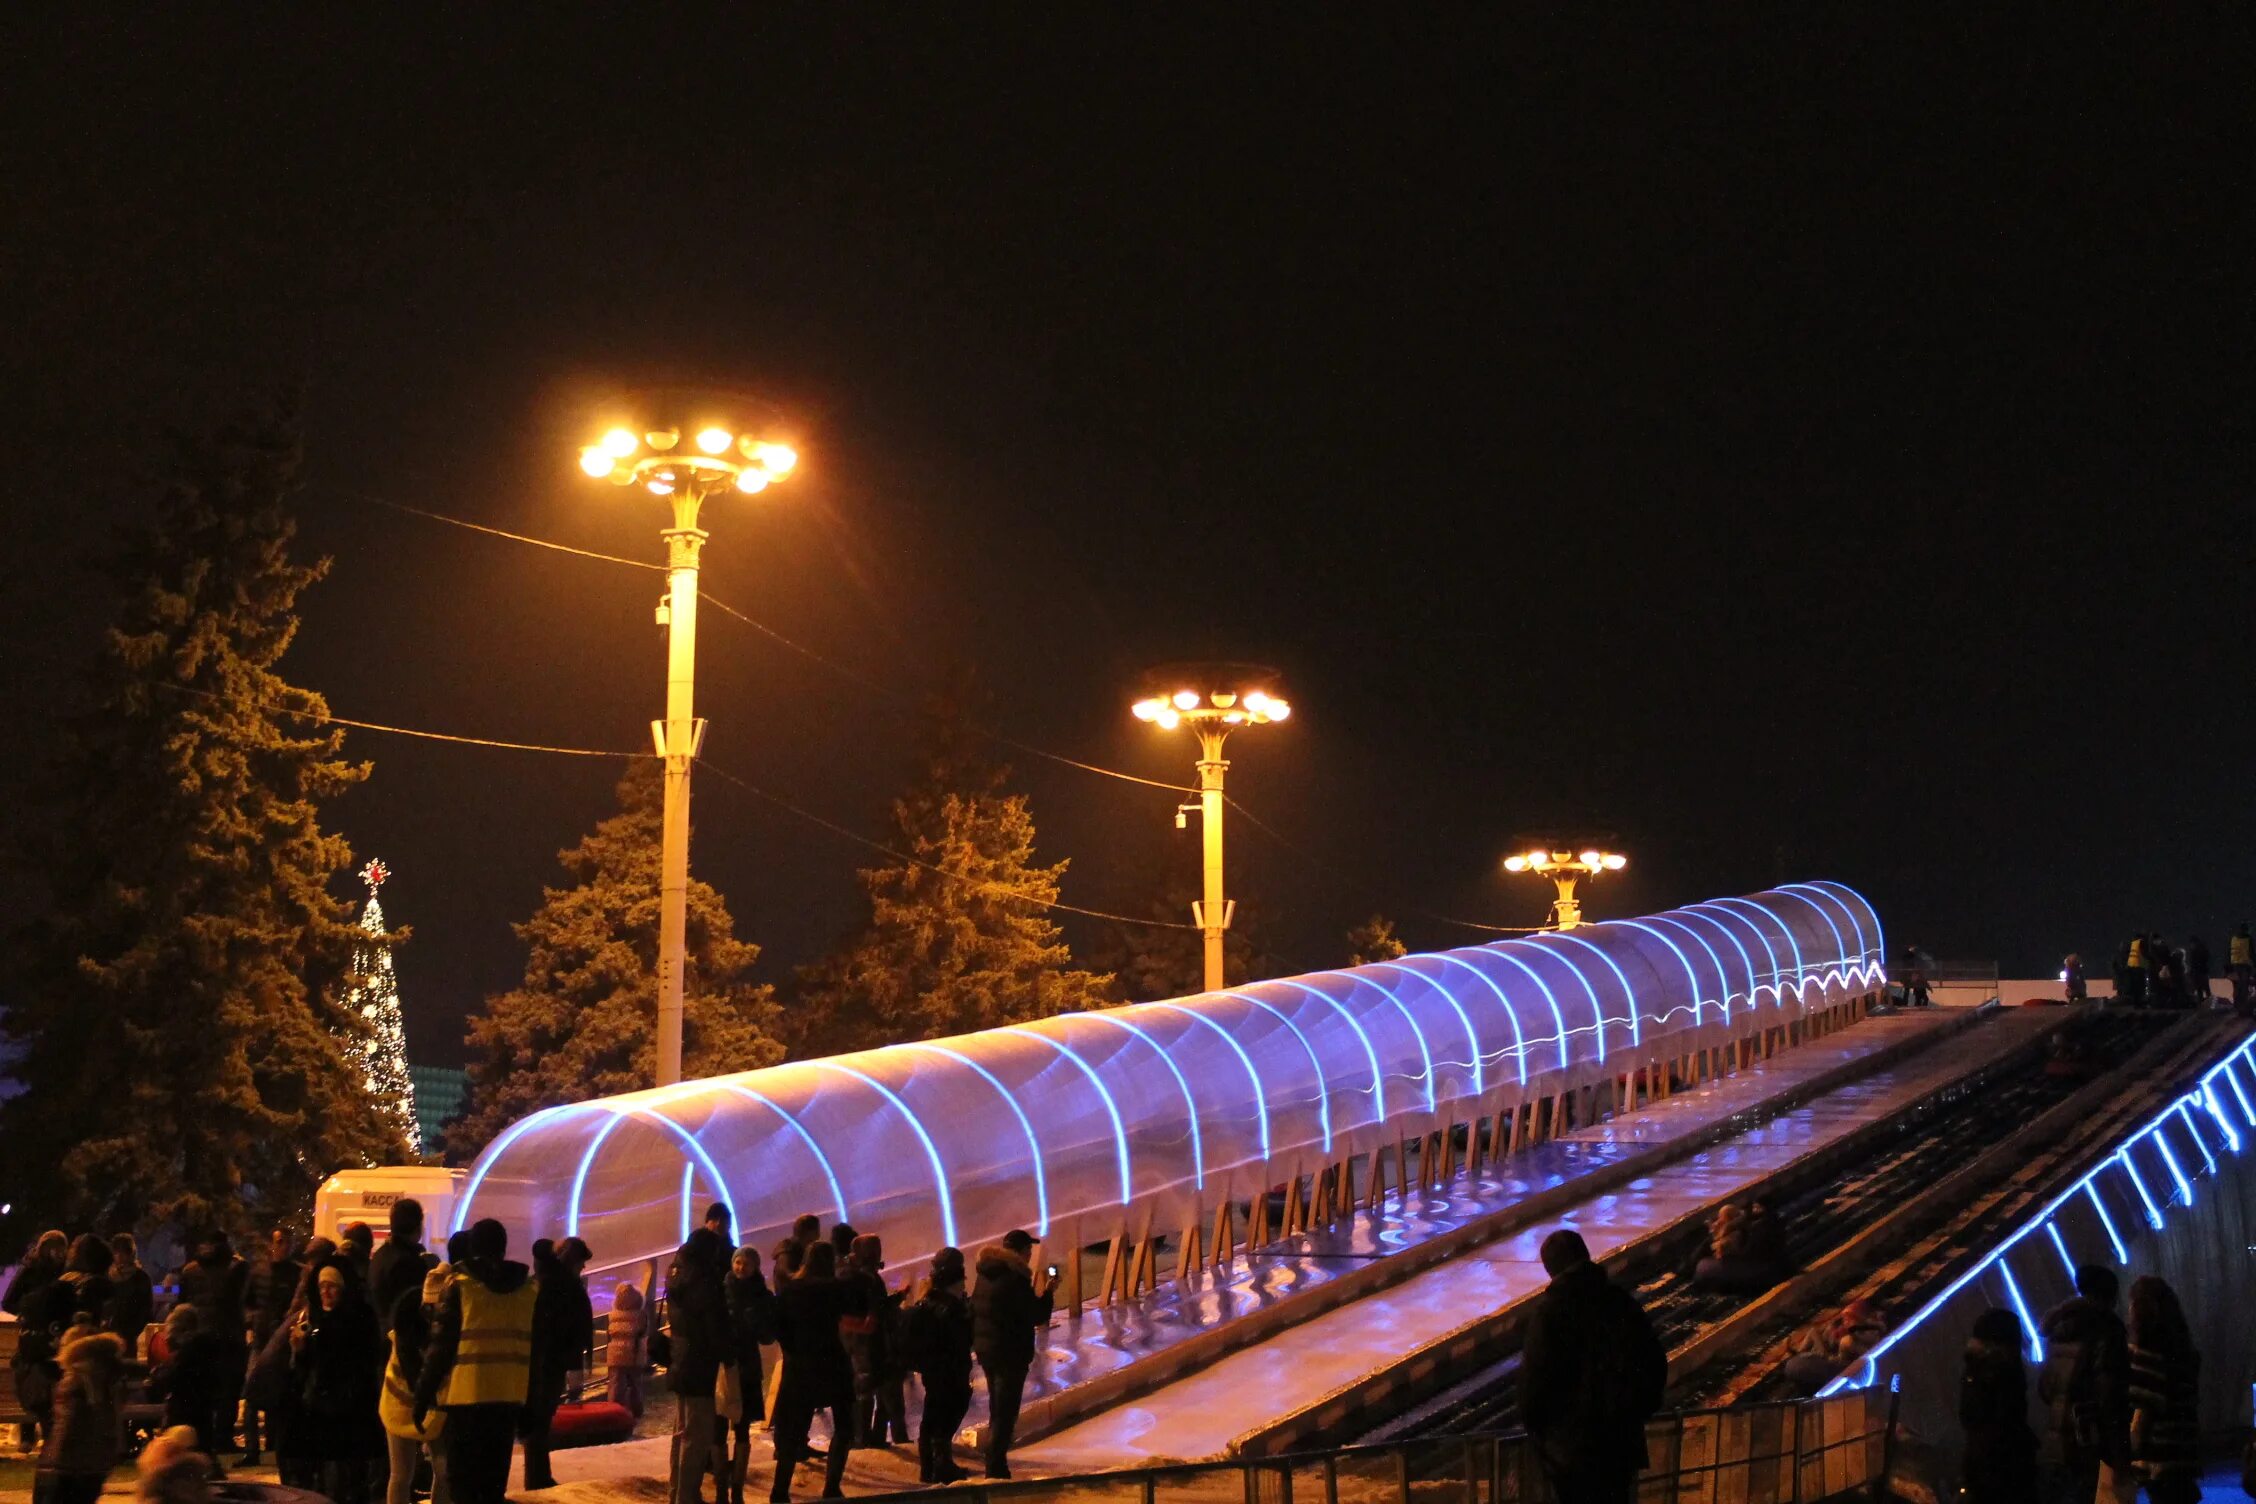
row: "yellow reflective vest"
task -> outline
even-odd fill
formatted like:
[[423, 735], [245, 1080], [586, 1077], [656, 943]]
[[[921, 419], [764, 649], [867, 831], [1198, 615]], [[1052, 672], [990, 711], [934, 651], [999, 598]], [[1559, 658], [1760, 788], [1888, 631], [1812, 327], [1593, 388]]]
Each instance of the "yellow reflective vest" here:
[[2126, 964], [2129, 969], [2144, 969], [2148, 966], [2143, 939], [2134, 938], [2130, 943]]
[[531, 1278], [509, 1293], [495, 1292], [468, 1273], [457, 1273], [451, 1282], [461, 1308], [461, 1327], [454, 1361], [436, 1400], [442, 1408], [491, 1403], [524, 1404], [530, 1387], [534, 1316], [539, 1281]]
[[388, 1434], [428, 1443], [437, 1440], [444, 1425], [444, 1412], [436, 1409], [427, 1413], [423, 1427], [417, 1429], [413, 1416], [413, 1395], [402, 1375], [398, 1359], [397, 1342], [395, 1337], [391, 1355], [387, 1361], [379, 1403], [379, 1418]]
[[2256, 966], [2256, 940], [2249, 936], [2235, 934], [2230, 940], [2229, 958], [2231, 966]]

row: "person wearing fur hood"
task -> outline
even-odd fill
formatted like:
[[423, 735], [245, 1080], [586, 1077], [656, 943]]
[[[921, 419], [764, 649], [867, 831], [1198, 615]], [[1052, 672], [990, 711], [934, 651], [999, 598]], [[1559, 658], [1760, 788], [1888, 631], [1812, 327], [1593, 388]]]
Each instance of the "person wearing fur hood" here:
[[982, 1248], [976, 1262], [976, 1285], [971, 1299], [975, 1353], [987, 1383], [990, 1413], [984, 1475], [991, 1479], [1009, 1479], [1007, 1460], [1028, 1375], [1036, 1354], [1037, 1334], [1048, 1326], [1053, 1312], [1053, 1297], [1046, 1280], [1037, 1280], [1030, 1262], [1035, 1240], [1023, 1230], [1013, 1230], [997, 1243]]
[[168, 1427], [149, 1442], [137, 1460], [137, 1504], [204, 1504], [213, 1497], [209, 1480], [215, 1470], [212, 1458], [198, 1451], [198, 1435], [192, 1427], [183, 1425]]
[[55, 1390], [52, 1422], [38, 1458], [35, 1491], [39, 1504], [90, 1504], [100, 1496], [105, 1478], [123, 1454], [126, 1375], [125, 1344], [115, 1334], [98, 1330], [67, 1340], [58, 1356], [63, 1375]]

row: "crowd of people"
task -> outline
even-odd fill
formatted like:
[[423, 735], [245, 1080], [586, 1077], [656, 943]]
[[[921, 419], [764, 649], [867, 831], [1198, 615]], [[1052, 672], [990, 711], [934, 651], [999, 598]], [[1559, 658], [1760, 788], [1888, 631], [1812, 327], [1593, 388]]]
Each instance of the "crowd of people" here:
[[[2112, 966], [2115, 996], [2133, 1006], [2177, 1008], [2208, 1006], [2213, 996], [2213, 956], [2204, 939], [2194, 935], [2175, 947], [2156, 932], [2131, 935], [2117, 947]], [[2256, 1017], [2256, 943], [2246, 922], [2236, 925], [2228, 941], [2226, 976], [2230, 983], [2233, 1009], [2244, 1018]], [[2081, 957], [2072, 954], [2064, 960], [2063, 977], [2072, 1001], [2082, 1001], [2085, 984]]]
[[1965, 1442], [1962, 1482], [1971, 1504], [2049, 1498], [2064, 1504], [2134, 1504], [2142, 1487], [2152, 1504], [2194, 1504], [2202, 1495], [2198, 1396], [2200, 1356], [2178, 1294], [2164, 1279], [2149, 1275], [2134, 1279], [2128, 1293], [2128, 1319], [2118, 1312], [2122, 1288], [2114, 1270], [2094, 1263], [2075, 1270], [2075, 1294], [2039, 1321], [2044, 1357], [2036, 1383], [2044, 1417], [2042, 1434], [2029, 1421], [2029, 1379], [2023, 1359], [2029, 1336], [2015, 1311], [1991, 1307], [1973, 1322], [1963, 1363], [1959, 1407]]
[[[576, 1374], [586, 1372], [596, 1318], [583, 1276], [593, 1253], [578, 1237], [535, 1242], [529, 1264], [510, 1259], [506, 1228], [487, 1218], [454, 1235], [441, 1255], [425, 1247], [422, 1207], [403, 1197], [381, 1243], [364, 1223], [303, 1242], [278, 1229], [256, 1268], [217, 1233], [201, 1239], [171, 1282], [178, 1297], [157, 1324], [158, 1290], [130, 1237], [44, 1235], [28, 1253], [2, 1303], [21, 1329], [12, 1372], [37, 1461], [39, 1504], [90, 1504], [123, 1457], [129, 1411], [161, 1412], [161, 1433], [140, 1459], [144, 1483], [172, 1502], [200, 1496], [239, 1441], [241, 1466], [257, 1466], [271, 1449], [282, 1482], [346, 1504], [409, 1504], [426, 1491], [435, 1504], [502, 1504], [514, 1447], [523, 1444], [525, 1488], [552, 1487], [551, 1430]], [[661, 1360], [676, 1406], [671, 1495], [676, 1504], [700, 1504], [710, 1475], [713, 1504], [743, 1504], [754, 1424], [765, 1418], [774, 1438], [770, 1500], [786, 1501], [800, 1463], [823, 1461], [823, 1497], [838, 1497], [852, 1448], [912, 1443], [906, 1380], [917, 1374], [923, 1393], [914, 1441], [924, 1482], [962, 1479], [954, 1448], [981, 1369], [990, 1395], [985, 1476], [1005, 1479], [1026, 1379], [1052, 1312], [1048, 1280], [1033, 1269], [1034, 1239], [1017, 1230], [980, 1252], [974, 1269], [958, 1248], [940, 1249], [913, 1291], [888, 1281], [880, 1239], [806, 1215], [771, 1253], [772, 1284], [758, 1248], [732, 1246], [728, 1208], [717, 1203], [675, 1254], [664, 1280], [664, 1325], [653, 1329], [650, 1297], [632, 1281], [614, 1289], [604, 1325], [605, 1400], [640, 1420], [651, 1361]], [[773, 1345], [782, 1357], [764, 1373], [762, 1349]], [[816, 1418], [828, 1417], [828, 1437], [816, 1446]]]

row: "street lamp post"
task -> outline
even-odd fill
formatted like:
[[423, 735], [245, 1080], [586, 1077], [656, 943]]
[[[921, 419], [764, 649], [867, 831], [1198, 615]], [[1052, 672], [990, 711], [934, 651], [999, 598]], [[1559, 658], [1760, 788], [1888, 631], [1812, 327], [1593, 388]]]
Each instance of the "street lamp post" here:
[[714, 422], [697, 431], [690, 447], [682, 448], [679, 428], [655, 428], [639, 436], [625, 427], [611, 429], [598, 443], [582, 448], [580, 464], [589, 476], [639, 488], [670, 503], [674, 525], [662, 532], [668, 551], [668, 593], [657, 610], [658, 623], [668, 629], [666, 715], [652, 726], [655, 749], [664, 762], [655, 1084], [665, 1086], [682, 1079], [691, 770], [706, 726], [693, 715], [696, 622], [701, 548], [709, 535], [698, 526], [700, 506], [707, 497], [727, 490], [755, 495], [791, 472], [798, 457], [788, 446], [737, 434]]
[[1575, 895], [1578, 879], [1621, 870], [1626, 866], [1626, 856], [1594, 849], [1554, 851], [1538, 848], [1505, 858], [1504, 867], [1509, 873], [1531, 872], [1550, 877], [1555, 885], [1556, 896], [1552, 910], [1553, 927], [1562, 930], [1573, 929], [1582, 923], [1580, 902]]
[[[1193, 905], [1193, 918], [1203, 935], [1203, 987], [1209, 992], [1225, 988], [1225, 942], [1235, 906], [1223, 896], [1223, 818], [1224, 778], [1229, 765], [1223, 754], [1228, 735], [1239, 728], [1283, 722], [1291, 713], [1291, 705], [1272, 690], [1276, 676], [1269, 671], [1241, 665], [1208, 665], [1160, 671], [1153, 676], [1159, 682], [1185, 686], [1136, 701], [1131, 710], [1138, 719], [1171, 731], [1187, 725], [1199, 737], [1199, 804], [1178, 806], [1177, 824], [1182, 827], [1190, 810], [1197, 809], [1202, 822], [1203, 854], [1202, 900]], [[1195, 681], [1207, 687], [1189, 687]]]

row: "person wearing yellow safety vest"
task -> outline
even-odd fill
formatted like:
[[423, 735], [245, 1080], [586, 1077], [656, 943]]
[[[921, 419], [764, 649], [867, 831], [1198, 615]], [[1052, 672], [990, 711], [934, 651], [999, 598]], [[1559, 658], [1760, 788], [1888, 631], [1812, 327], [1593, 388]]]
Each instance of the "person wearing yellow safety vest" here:
[[2118, 995], [2131, 1006], [2144, 1006], [2147, 1002], [2152, 959], [2148, 954], [2148, 944], [2144, 936], [2134, 933], [2118, 954]]
[[2252, 984], [2256, 984], [2256, 940], [2252, 940], [2249, 923], [2241, 922], [2235, 926], [2229, 940], [2228, 971], [2232, 981], [2234, 1010], [2243, 1019], [2256, 1015], [2256, 1008], [2252, 1008]]
[[444, 1501], [450, 1498], [441, 1441], [445, 1413], [427, 1413], [419, 1425], [414, 1418], [414, 1389], [422, 1371], [432, 1321], [445, 1299], [452, 1276], [451, 1266], [441, 1263], [427, 1270], [419, 1289], [403, 1292], [389, 1314], [390, 1352], [382, 1382], [378, 1410], [387, 1437], [389, 1470], [385, 1504], [413, 1504], [416, 1466], [424, 1448], [429, 1447], [433, 1468], [433, 1499]]
[[445, 1412], [442, 1437], [453, 1504], [504, 1504], [511, 1450], [531, 1379], [538, 1284], [524, 1264], [506, 1260], [507, 1232], [498, 1220], [485, 1218], [472, 1225], [463, 1259], [455, 1265], [433, 1322], [423, 1369], [414, 1387], [413, 1424], [421, 1429], [433, 1407]]

